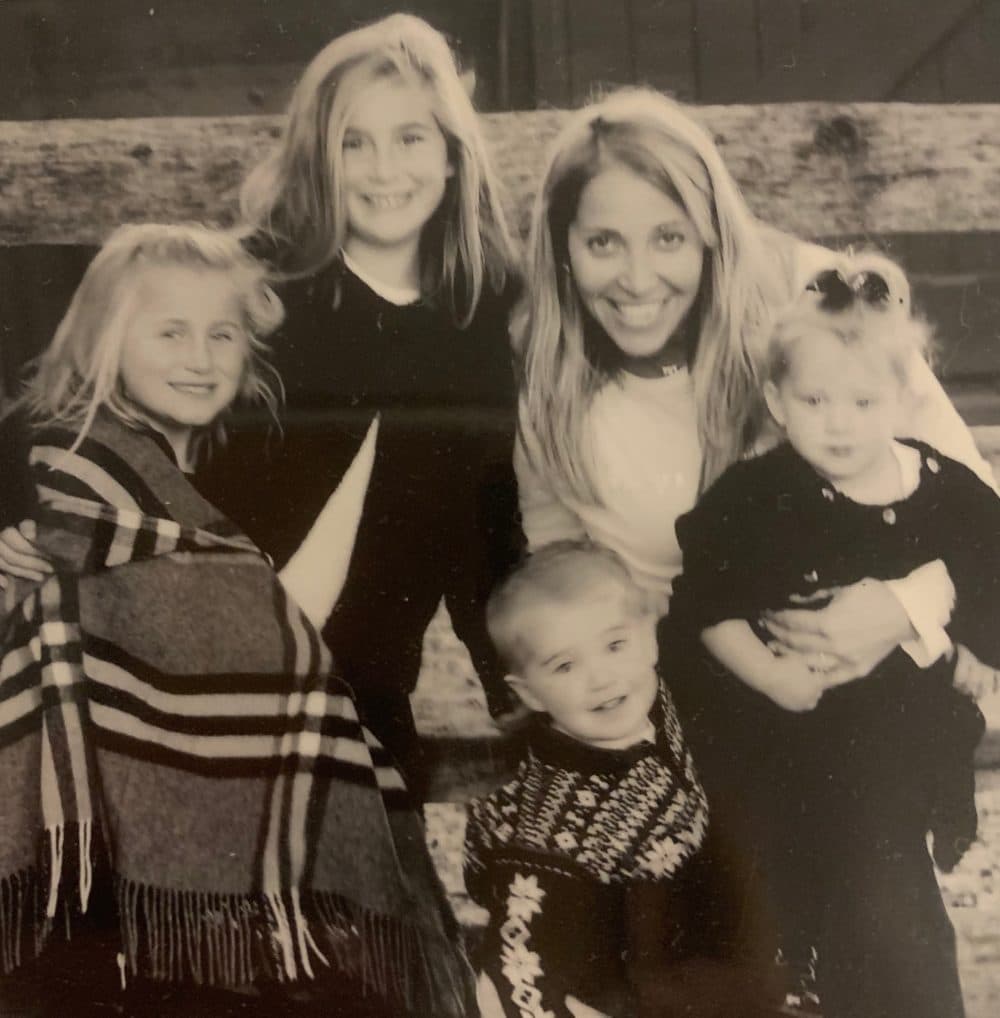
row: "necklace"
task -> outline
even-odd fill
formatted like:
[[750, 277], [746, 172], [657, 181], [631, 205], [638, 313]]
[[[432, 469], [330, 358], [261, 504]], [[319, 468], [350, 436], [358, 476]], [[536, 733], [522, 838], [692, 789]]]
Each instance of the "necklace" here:
[[659, 368], [661, 377], [666, 378], [671, 376], [682, 370], [683, 364], [679, 363], [671, 363], [673, 364], [661, 365]]

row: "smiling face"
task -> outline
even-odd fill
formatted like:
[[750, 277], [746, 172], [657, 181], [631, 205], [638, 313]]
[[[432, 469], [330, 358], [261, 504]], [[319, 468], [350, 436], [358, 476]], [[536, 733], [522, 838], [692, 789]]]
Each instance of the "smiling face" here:
[[186, 465], [188, 442], [194, 429], [208, 426], [234, 401], [240, 389], [249, 357], [249, 340], [245, 330], [240, 295], [229, 274], [220, 270], [158, 265], [144, 270], [137, 283], [134, 312], [128, 322], [122, 344], [119, 372], [122, 388], [129, 402], [170, 442], [182, 466]]
[[582, 190], [576, 214], [567, 234], [571, 270], [581, 301], [626, 358], [638, 360], [663, 358], [664, 349], [677, 332], [698, 295], [703, 268], [704, 245], [690, 217], [677, 202], [639, 175], [624, 167], [612, 166], [595, 175]]
[[365, 86], [347, 114], [343, 141], [341, 186], [347, 212], [348, 235], [345, 247], [350, 255], [363, 258], [365, 248], [410, 252], [416, 258], [421, 231], [442, 203], [447, 180], [452, 174], [445, 137], [435, 118], [430, 91], [396, 77], [376, 79]]
[[798, 340], [788, 351], [788, 371], [778, 384], [767, 382], [764, 391], [771, 413], [784, 429], [793, 448], [823, 476], [835, 484], [867, 485], [877, 480], [885, 469], [895, 469], [892, 444], [901, 419], [903, 388], [888, 356], [872, 343], [858, 342], [848, 345], [828, 331], [814, 331]]
[[537, 601], [524, 616], [518, 640], [521, 647], [519, 673], [507, 679], [530, 709], [548, 713], [554, 727], [577, 740], [595, 746], [625, 746], [640, 740], [648, 730], [649, 715], [657, 693], [655, 622], [651, 614], [637, 614], [633, 601], [615, 581], [604, 581], [570, 601]]

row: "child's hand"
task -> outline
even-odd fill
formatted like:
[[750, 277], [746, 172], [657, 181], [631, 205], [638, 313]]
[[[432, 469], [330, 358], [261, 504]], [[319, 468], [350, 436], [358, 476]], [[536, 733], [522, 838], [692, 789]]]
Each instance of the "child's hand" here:
[[766, 693], [776, 704], [786, 710], [796, 712], [806, 712], [815, 708], [827, 686], [824, 674], [809, 667], [804, 658], [792, 653], [775, 657]]
[[51, 563], [42, 557], [33, 543], [36, 538], [36, 526], [33, 520], [24, 520], [16, 527], [7, 527], [0, 534], [0, 589], [6, 588], [9, 577], [17, 577], [38, 582], [53, 571]]

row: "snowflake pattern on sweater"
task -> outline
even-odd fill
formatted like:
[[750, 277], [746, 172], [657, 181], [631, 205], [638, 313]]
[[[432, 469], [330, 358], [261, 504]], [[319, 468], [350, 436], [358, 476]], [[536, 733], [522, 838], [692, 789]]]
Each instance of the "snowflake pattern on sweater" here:
[[465, 850], [465, 876], [470, 895], [491, 912], [480, 964], [497, 986], [506, 1013], [517, 1018], [556, 1018], [568, 1014], [564, 1002], [567, 992], [585, 1000], [589, 988], [601, 998], [586, 1000], [594, 1006], [627, 998], [627, 957], [623, 957], [628, 894], [632, 884], [671, 881], [704, 841], [708, 816], [707, 804], [668, 691], [663, 683], [653, 713], [656, 739], [624, 750], [597, 749], [580, 743], [545, 726], [533, 733], [515, 777], [490, 795], [470, 803]]

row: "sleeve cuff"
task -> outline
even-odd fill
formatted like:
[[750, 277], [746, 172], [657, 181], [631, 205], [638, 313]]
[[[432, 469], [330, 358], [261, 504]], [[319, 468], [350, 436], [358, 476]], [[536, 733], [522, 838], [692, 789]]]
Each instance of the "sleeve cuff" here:
[[944, 628], [950, 620], [955, 600], [955, 590], [944, 563], [939, 559], [918, 568], [904, 578], [886, 581], [886, 585], [902, 606], [917, 636], [900, 644], [901, 648], [921, 668], [928, 667], [952, 649], [952, 643]]

